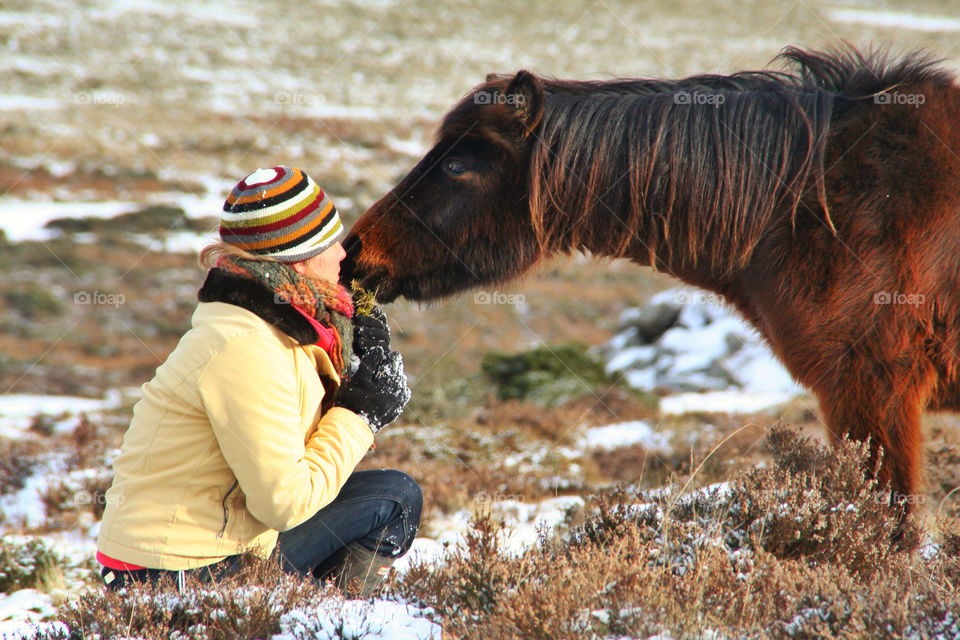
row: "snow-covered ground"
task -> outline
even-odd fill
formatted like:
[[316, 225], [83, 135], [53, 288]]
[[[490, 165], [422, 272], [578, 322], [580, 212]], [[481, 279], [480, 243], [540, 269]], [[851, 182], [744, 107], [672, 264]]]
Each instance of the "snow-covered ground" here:
[[[578, 496], [562, 496], [532, 503], [525, 502], [516, 496], [504, 497], [479, 494], [473, 498], [477, 508], [488, 508], [493, 517], [501, 519], [505, 524], [504, 534], [500, 542], [505, 551], [517, 555], [536, 543], [540, 532], [553, 529], [563, 523], [569, 511], [584, 505], [584, 499]], [[406, 572], [412, 565], [424, 563], [429, 564], [440, 562], [448, 554], [455, 554], [464, 550], [464, 532], [468, 530], [473, 510], [463, 509], [431, 522], [431, 528], [439, 533], [434, 538], [417, 538], [408, 554], [397, 561], [394, 566], [401, 573]]]
[[[202, 178], [192, 177], [193, 181], [198, 181], [205, 187], [201, 194], [161, 193], [146, 197], [141, 201], [77, 201], [27, 200], [8, 197], [0, 200], [0, 227], [9, 242], [46, 241], [57, 236], [61, 231], [45, 227], [51, 220], [62, 219], [96, 218], [108, 219], [139, 210], [151, 204], [161, 204], [182, 208], [187, 218], [205, 218], [218, 216], [226, 196], [233, 184], [226, 181], [210, 177]], [[194, 253], [215, 237], [214, 233], [205, 234], [183, 231], [171, 231], [160, 237], [131, 234], [131, 239], [140, 243], [153, 250]], [[83, 235], [79, 234], [78, 241], [84, 241]]]
[[37, 623], [56, 614], [56, 609], [51, 595], [33, 589], [23, 589], [8, 595], [0, 594], [0, 638], [12, 638], [28, 635], [29, 630]]
[[113, 392], [102, 399], [62, 396], [27, 394], [8, 394], [0, 396], [0, 437], [22, 437], [37, 417], [46, 417], [53, 420], [52, 432], [65, 433], [73, 430], [78, 423], [80, 415], [100, 412], [119, 406], [122, 398], [121, 392]]
[[[439, 627], [426, 619], [421, 611], [395, 602], [377, 601], [371, 603], [349, 601], [316, 611], [295, 610], [287, 614], [282, 622], [282, 633], [273, 637], [279, 640], [298, 638], [340, 638], [333, 631], [340, 628], [355, 634], [341, 637], [369, 638], [430, 639], [441, 637]], [[0, 396], [0, 434], [9, 437], [31, 437], [27, 428], [37, 417], [46, 417], [52, 422], [54, 433], [64, 433], [75, 426], [82, 413], [96, 420], [97, 413], [118, 407], [124, 395], [134, 390], [109, 394], [105, 400], [59, 396], [13, 395]], [[584, 504], [580, 497], [560, 497], [536, 503], [527, 503], [515, 496], [506, 498], [479, 494], [473, 498], [477, 505], [485, 505], [508, 524], [503, 543], [506, 549], [517, 553], [537, 542], [539, 531], [560, 525], [569, 509]], [[83, 494], [82, 475], [100, 471], [91, 469], [67, 473], [61, 467], [61, 459], [54, 453], [30, 475], [21, 489], [0, 499], [0, 508], [7, 523], [30, 528], [42, 525], [47, 514], [43, 497], [52, 481], [71, 485], [71, 477], [77, 476], [77, 495]], [[0, 595], [0, 638], [32, 637], [32, 629], [51, 629], [39, 622], [55, 614], [54, 599], [49, 595], [30, 588]], [[430, 524], [438, 533], [435, 538], [417, 538], [410, 553], [396, 562], [397, 571], [406, 571], [413, 563], [442, 561], [446, 554], [459, 552], [463, 547], [463, 533], [468, 527], [473, 512], [465, 509]], [[82, 530], [41, 536], [73, 566], [79, 566], [94, 555], [98, 523], [91, 522]], [[585, 430], [581, 444], [586, 447], [611, 446], [648, 441], [658, 442], [648, 425], [626, 423]]]
[[[439, 638], [439, 629], [415, 611], [393, 602], [377, 601], [373, 603], [348, 602], [325, 611], [294, 611], [284, 618], [283, 632], [275, 638], [338, 637], [322, 634], [342, 624], [358, 630], [357, 638]], [[540, 533], [563, 523], [569, 511], [582, 506], [585, 500], [578, 496], [563, 496], [538, 502], [527, 502], [518, 496], [503, 496], [481, 493], [474, 496], [474, 507], [484, 507], [507, 525], [501, 542], [505, 549], [516, 554], [536, 543]], [[61, 432], [75, 424], [81, 412], [96, 418], [97, 412], [111, 409], [119, 405], [121, 394], [117, 393], [101, 400], [69, 397], [14, 395], [0, 397], [0, 422], [7, 436], [28, 436], [24, 429], [37, 416], [47, 416], [54, 421], [54, 432]], [[55, 456], [28, 478], [22, 489], [0, 500], [0, 508], [9, 522], [15, 521], [29, 527], [41, 524], [46, 516], [43, 495], [52, 481], [69, 483], [70, 475], [59, 469], [59, 459]], [[440, 563], [447, 554], [458, 553], [464, 548], [464, 534], [473, 515], [473, 508], [460, 510], [430, 523], [435, 537], [415, 539], [411, 552], [394, 565], [398, 571], [405, 572], [413, 563]], [[670, 433], [659, 433], [647, 422], [631, 421], [583, 429], [568, 453], [571, 458], [581, 449], [610, 448], [639, 444], [653, 449], [666, 448]], [[0, 596], [0, 637], [28, 636], [33, 624], [50, 617], [54, 610], [52, 597], [33, 589]], [[83, 531], [42, 536], [73, 564], [79, 565], [94, 554], [97, 524], [93, 523]]]
[[835, 8], [827, 11], [827, 15], [831, 20], [842, 23], [901, 30], [907, 30], [921, 32], [960, 32], [960, 19], [954, 15], [934, 14], [855, 8]]
[[798, 395], [792, 392], [715, 391], [699, 393], [682, 393], [661, 398], [659, 406], [661, 413], [671, 415], [676, 415], [699, 412], [704, 413], [753, 413], [775, 408], [788, 403]]

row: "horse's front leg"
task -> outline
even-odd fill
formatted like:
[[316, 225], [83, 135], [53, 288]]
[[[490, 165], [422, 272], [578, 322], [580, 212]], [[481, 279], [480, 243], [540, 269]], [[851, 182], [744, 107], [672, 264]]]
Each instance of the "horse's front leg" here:
[[831, 438], [834, 442], [845, 436], [860, 442], [869, 442], [872, 464], [881, 463], [875, 477], [883, 488], [889, 486], [892, 501], [904, 505], [907, 511], [920, 502], [923, 443], [921, 417], [935, 387], [937, 375], [916, 336], [899, 334], [882, 323], [872, 330], [846, 342], [830, 338], [842, 335], [856, 336], [856, 332], [843, 332], [836, 326], [834, 335], [785, 350], [785, 363], [816, 395]]

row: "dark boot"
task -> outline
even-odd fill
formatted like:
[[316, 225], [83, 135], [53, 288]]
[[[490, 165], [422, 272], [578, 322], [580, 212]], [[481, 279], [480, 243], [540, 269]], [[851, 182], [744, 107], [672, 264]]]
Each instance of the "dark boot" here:
[[367, 549], [356, 542], [351, 542], [324, 563], [324, 567], [318, 572], [318, 577], [322, 579], [336, 577], [337, 585], [345, 595], [369, 598], [388, 574], [394, 559], [376, 553]]

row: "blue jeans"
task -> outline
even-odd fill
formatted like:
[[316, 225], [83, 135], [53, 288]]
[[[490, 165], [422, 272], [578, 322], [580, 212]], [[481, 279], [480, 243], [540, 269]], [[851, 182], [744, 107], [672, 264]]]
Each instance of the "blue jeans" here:
[[334, 501], [303, 523], [279, 534], [277, 545], [284, 571], [320, 575], [323, 571], [324, 562], [349, 543], [356, 542], [369, 550], [388, 557], [398, 557], [408, 551], [418, 531], [422, 506], [422, 493], [415, 481], [405, 473], [393, 470], [355, 471], [348, 479]]
[[[277, 549], [283, 571], [317, 577], [324, 573], [324, 563], [349, 543], [355, 542], [370, 550], [387, 557], [398, 557], [408, 551], [416, 535], [421, 517], [422, 495], [420, 488], [412, 478], [403, 472], [392, 470], [354, 471], [334, 500], [306, 521], [278, 535]], [[210, 566], [182, 571], [147, 569], [132, 571], [120, 571], [104, 568], [101, 573], [106, 578], [112, 573], [113, 577], [107, 586], [112, 589], [122, 588], [128, 582], [156, 582], [164, 576], [170, 576], [181, 585], [185, 575], [206, 582], [230, 575], [240, 568], [240, 555], [234, 555]]]

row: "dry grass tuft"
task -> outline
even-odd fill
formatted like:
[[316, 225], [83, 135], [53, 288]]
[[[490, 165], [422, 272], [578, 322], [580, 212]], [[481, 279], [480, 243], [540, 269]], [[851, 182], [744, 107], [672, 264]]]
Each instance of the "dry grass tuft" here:
[[374, 307], [377, 307], [376, 290], [369, 291], [361, 287], [357, 280], [353, 280], [350, 284], [353, 294], [353, 299], [355, 307], [355, 312], [360, 315], [370, 315]]

